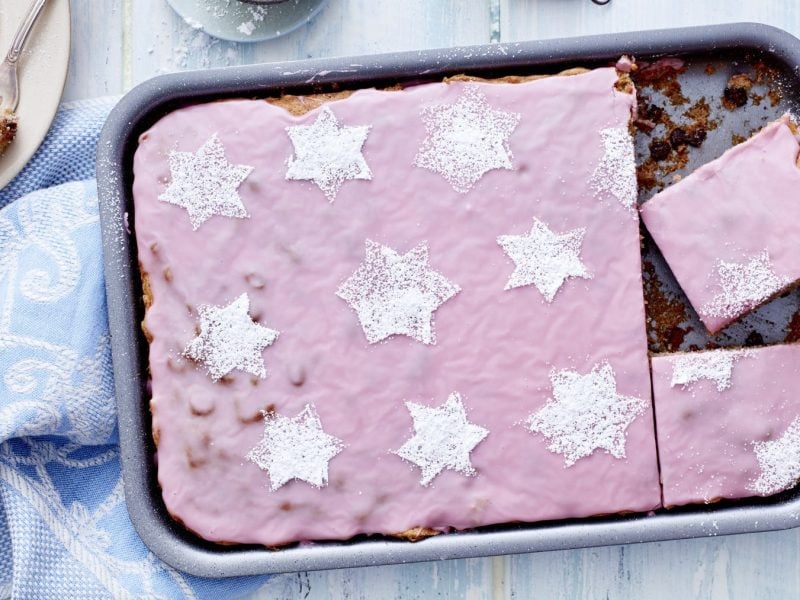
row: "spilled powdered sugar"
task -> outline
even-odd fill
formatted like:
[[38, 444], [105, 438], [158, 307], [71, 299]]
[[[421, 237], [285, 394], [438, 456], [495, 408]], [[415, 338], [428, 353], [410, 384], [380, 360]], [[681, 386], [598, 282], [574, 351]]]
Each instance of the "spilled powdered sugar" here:
[[254, 31], [255, 31], [256, 27], [253, 21], [245, 21], [240, 24], [237, 28], [237, 30], [244, 35], [251, 36]]
[[260, 325], [254, 322], [249, 314], [250, 301], [248, 295], [244, 293], [227, 306], [202, 305], [198, 306], [200, 334], [189, 343], [182, 354], [205, 365], [212, 379], [216, 381], [234, 369], [239, 369], [263, 378], [267, 375], [261, 353], [263, 349], [271, 345], [279, 337], [279, 332]]
[[761, 471], [760, 476], [747, 487], [759, 495], [771, 495], [790, 488], [800, 479], [800, 417], [796, 417], [780, 438], [768, 441], [757, 441], [753, 443], [754, 449]]
[[600, 131], [604, 153], [589, 181], [596, 193], [608, 193], [615, 197], [630, 213], [636, 215], [637, 187], [635, 158], [633, 140], [627, 128], [618, 127], [604, 129]]
[[364, 332], [369, 342], [374, 343], [396, 334], [406, 335], [426, 344], [435, 344], [435, 334], [433, 328], [433, 313], [441, 305], [459, 292], [460, 288], [429, 267], [428, 246], [423, 242], [402, 256], [389, 247], [366, 239], [366, 259], [353, 274], [336, 290], [336, 295], [346, 301], [357, 314]]
[[765, 249], [758, 255], [752, 257], [744, 263], [727, 262], [720, 259], [716, 264], [718, 283], [721, 291], [708, 303], [701, 307], [698, 312], [705, 316], [733, 318], [763, 302], [791, 283], [787, 278], [777, 275], [774, 270], [768, 253]]
[[453, 104], [442, 104], [423, 109], [422, 116], [427, 133], [413, 164], [441, 174], [457, 192], [465, 193], [488, 171], [494, 169], [512, 169], [512, 154], [507, 141], [521, 118], [521, 114], [492, 109], [489, 105], [485, 96], [476, 84], [467, 84], [460, 98]]
[[685, 388], [692, 383], [705, 379], [715, 382], [717, 390], [721, 392], [730, 387], [733, 368], [735, 362], [744, 357], [753, 357], [754, 353], [749, 350], [734, 350], [718, 349], [701, 352], [692, 352], [676, 356], [672, 361], [673, 369], [671, 386], [681, 385]]
[[159, 200], [182, 207], [187, 211], [192, 226], [195, 231], [213, 215], [241, 218], [249, 217], [237, 189], [253, 170], [250, 166], [231, 164], [226, 160], [224, 148], [215, 133], [195, 153], [172, 151], [169, 155], [169, 164], [171, 180], [164, 192], [159, 195]]
[[328, 463], [345, 447], [341, 440], [323, 431], [320, 419], [313, 404], [307, 404], [299, 414], [292, 418], [269, 412], [264, 412], [264, 430], [262, 439], [245, 457], [269, 474], [271, 491], [277, 490], [292, 479], [302, 480], [318, 488], [327, 484], [328, 476]]
[[394, 453], [421, 468], [421, 485], [426, 486], [440, 473], [445, 469], [451, 469], [467, 476], [475, 475], [475, 470], [471, 463], [470, 452], [489, 434], [488, 430], [469, 422], [461, 397], [458, 392], [452, 392], [442, 406], [434, 408], [406, 401], [406, 406], [413, 420], [415, 434]]
[[332, 203], [344, 181], [352, 179], [372, 180], [372, 173], [362, 154], [362, 148], [371, 126], [341, 126], [331, 109], [325, 106], [313, 124], [292, 126], [286, 128], [294, 148], [294, 154], [288, 161], [287, 180], [309, 180], [314, 182]]
[[592, 278], [579, 256], [586, 228], [574, 229], [562, 234], [555, 233], [543, 222], [534, 217], [534, 224], [529, 233], [522, 235], [505, 235], [497, 237], [497, 242], [501, 245], [506, 253], [515, 262], [515, 269], [505, 286], [505, 290], [532, 284], [537, 288], [548, 302], [552, 302], [557, 292], [565, 281], [571, 277]]
[[549, 440], [548, 450], [564, 456], [567, 468], [583, 457], [591, 455], [596, 449], [604, 449], [616, 458], [625, 458], [625, 431], [635, 418], [645, 411], [647, 403], [639, 398], [617, 394], [614, 370], [609, 363], [604, 362], [594, 366], [590, 373], [584, 375], [572, 370], [553, 371], [550, 375], [553, 397], [540, 409], [529, 417], [527, 423], [530, 430], [541, 434]]

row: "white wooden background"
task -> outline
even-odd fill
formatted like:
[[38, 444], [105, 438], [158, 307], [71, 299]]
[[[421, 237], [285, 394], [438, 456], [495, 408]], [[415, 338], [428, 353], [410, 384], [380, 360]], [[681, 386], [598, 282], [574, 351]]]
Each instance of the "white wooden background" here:
[[[190, 28], [161, 0], [72, 0], [73, 32], [71, 70], [64, 99], [69, 100], [124, 92], [136, 83], [160, 73], [195, 68], [472, 44], [749, 20], [773, 24], [800, 36], [800, 2], [796, 0], [613, 0], [605, 7], [596, 6], [588, 0], [333, 0], [314, 22], [283, 39], [251, 45], [220, 42]], [[792, 600], [800, 597], [800, 529], [783, 532], [490, 558], [276, 576], [257, 598], [360, 599], [406, 598], [537, 599], [679, 600], [695, 598]]]

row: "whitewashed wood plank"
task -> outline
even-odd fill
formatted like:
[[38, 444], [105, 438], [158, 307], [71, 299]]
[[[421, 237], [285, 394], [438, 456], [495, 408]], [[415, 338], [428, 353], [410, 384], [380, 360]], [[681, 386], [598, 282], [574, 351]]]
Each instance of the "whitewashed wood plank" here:
[[492, 558], [432, 562], [403, 565], [316, 572], [277, 576], [253, 596], [251, 600], [264, 600], [278, 598], [307, 598], [311, 600], [374, 600], [398, 598], [462, 598], [466, 600], [498, 600], [502, 597], [492, 584]]
[[505, 42], [592, 34], [743, 21], [758, 21], [784, 28], [796, 35], [800, 34], [800, 7], [799, 3], [774, 0], [732, 2], [728, 0], [659, 0], [649, 1], [613, 0], [605, 6], [598, 6], [587, 0], [501, 0], [501, 40]]
[[490, 39], [490, 6], [488, 0], [410, 0], [377, 2], [373, 0], [332, 0], [314, 21], [282, 39], [255, 45], [253, 56], [257, 62], [266, 62], [304, 58], [355, 55], [488, 43]]
[[[464, 3], [459, 0], [407, 0], [403, 2], [376, 2], [372, 0], [332, 0], [312, 22], [283, 38], [251, 44], [227, 42], [215, 39], [196, 29], [182, 19], [163, 1], [153, 2], [134, 2], [131, 6], [132, 84], [137, 83], [158, 74], [180, 70], [307, 58], [365, 54], [446, 46], [488, 43], [491, 33], [489, 2], [485, 0]], [[458, 27], [452, 26], [457, 15]]]
[[[131, 53], [129, 69], [131, 74], [130, 84], [135, 85], [156, 75], [177, 71], [244, 64], [248, 62], [244, 50], [244, 45], [213, 38], [189, 24], [176, 14], [164, 0], [156, 0], [145, 2], [131, 2], [130, 7], [130, 25]], [[127, 4], [132, 0], [124, 0]]]
[[72, 0], [71, 5], [72, 38], [69, 71], [64, 97], [64, 101], [122, 93], [123, 86], [122, 0]]
[[692, 598], [736, 600], [758, 598], [797, 598], [800, 593], [800, 577], [798, 573], [798, 547], [800, 532], [792, 530], [782, 532], [557, 552], [513, 557], [507, 589], [514, 591], [516, 597], [534, 600], [599, 598], [665, 600]]

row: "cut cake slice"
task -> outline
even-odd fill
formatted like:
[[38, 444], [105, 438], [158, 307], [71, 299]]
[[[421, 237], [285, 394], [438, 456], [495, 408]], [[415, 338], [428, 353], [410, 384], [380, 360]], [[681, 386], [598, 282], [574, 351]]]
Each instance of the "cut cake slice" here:
[[794, 486], [800, 476], [800, 398], [797, 393], [797, 385], [800, 380], [800, 345], [783, 345], [752, 349], [727, 349], [652, 356], [653, 389], [664, 506], [669, 507], [694, 503], [710, 503], [718, 500], [771, 495]]
[[655, 196], [640, 208], [641, 217], [680, 285], [709, 332], [715, 333], [743, 315], [794, 286], [800, 278], [800, 255], [796, 248], [800, 227], [800, 170], [796, 164], [800, 147], [795, 123], [786, 115], [754, 136]]

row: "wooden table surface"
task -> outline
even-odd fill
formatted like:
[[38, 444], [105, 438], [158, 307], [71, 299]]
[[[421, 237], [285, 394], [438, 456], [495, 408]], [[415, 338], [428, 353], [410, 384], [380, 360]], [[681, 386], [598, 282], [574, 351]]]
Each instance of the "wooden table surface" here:
[[[189, 26], [172, 12], [164, 0], [72, 0], [73, 46], [65, 101], [125, 92], [135, 84], [160, 73], [217, 66], [465, 45], [738, 21], [759, 21], [781, 27], [800, 37], [800, 4], [795, 0], [612, 0], [607, 6], [596, 6], [588, 0], [333, 0], [312, 23], [281, 39], [254, 44], [237, 44], [215, 40]], [[275, 576], [256, 598], [360, 598], [583, 599], [789, 599], [800, 598], [800, 529], [781, 532], [499, 557]]]

